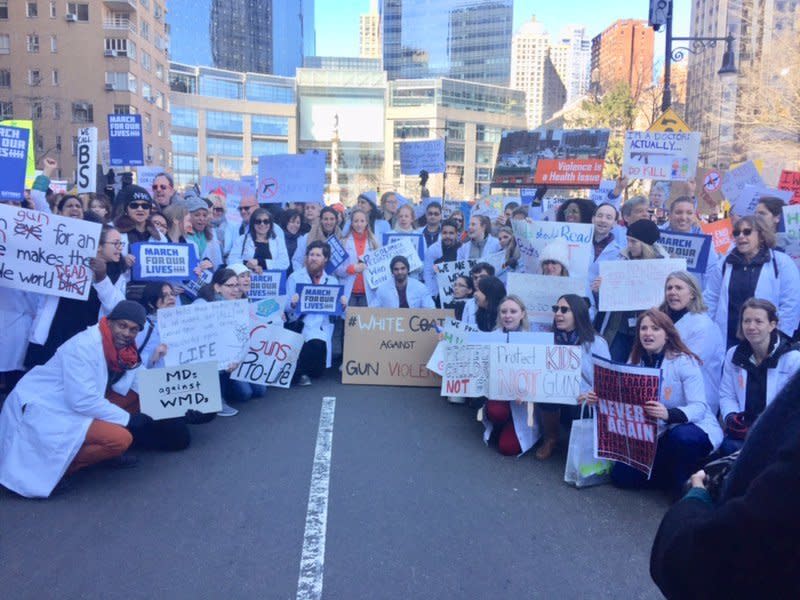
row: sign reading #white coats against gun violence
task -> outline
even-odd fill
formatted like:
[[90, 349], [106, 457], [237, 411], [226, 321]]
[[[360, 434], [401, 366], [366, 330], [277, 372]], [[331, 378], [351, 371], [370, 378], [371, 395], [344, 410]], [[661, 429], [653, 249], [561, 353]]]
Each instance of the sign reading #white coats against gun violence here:
[[630, 178], [673, 181], [677, 180], [684, 181], [695, 178], [701, 134], [697, 132], [686, 133], [674, 132], [653, 132], [627, 131], [625, 135], [623, 163], [623, 175]]
[[54, 215], [48, 213], [0, 204], [0, 286], [74, 299], [87, 299], [94, 279], [90, 263], [97, 253], [101, 228], [100, 224]]

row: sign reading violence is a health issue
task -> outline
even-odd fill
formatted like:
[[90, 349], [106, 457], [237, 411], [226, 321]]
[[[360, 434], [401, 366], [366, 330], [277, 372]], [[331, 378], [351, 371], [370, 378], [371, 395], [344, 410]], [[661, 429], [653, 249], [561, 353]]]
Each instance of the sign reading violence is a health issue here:
[[695, 177], [696, 173], [701, 134], [696, 132], [687, 133], [673, 132], [669, 133], [626, 131], [623, 154], [623, 175], [630, 178], [675, 181], [684, 181]]
[[258, 196], [259, 203], [309, 202], [316, 203], [322, 203], [324, 194], [326, 153], [315, 151], [302, 154], [270, 155], [259, 157], [258, 170], [259, 179]]
[[113, 115], [108, 115], [109, 144], [110, 160], [111, 166], [144, 166], [143, 136], [141, 115]]

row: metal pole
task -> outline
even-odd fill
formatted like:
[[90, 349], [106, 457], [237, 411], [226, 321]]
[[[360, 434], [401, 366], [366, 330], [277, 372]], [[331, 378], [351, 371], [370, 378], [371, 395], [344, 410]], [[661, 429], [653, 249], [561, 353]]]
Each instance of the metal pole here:
[[664, 87], [662, 93], [662, 112], [666, 111], [671, 106], [671, 70], [672, 38], [672, 9], [673, 3], [670, 2], [667, 15], [665, 34], [665, 53], [664, 76]]
[[444, 145], [445, 163], [445, 167], [443, 172], [442, 191], [442, 195], [441, 197], [442, 205], [445, 201], [446, 182], [446, 178], [447, 172], [446, 171], [447, 165], [446, 156], [447, 134], [447, 127], [445, 123], [444, 134]]

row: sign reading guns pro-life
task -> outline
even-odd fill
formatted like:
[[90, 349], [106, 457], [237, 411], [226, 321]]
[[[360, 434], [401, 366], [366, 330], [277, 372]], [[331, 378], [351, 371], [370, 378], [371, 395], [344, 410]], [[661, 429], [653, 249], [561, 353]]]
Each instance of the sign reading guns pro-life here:
[[231, 375], [232, 379], [255, 384], [286, 388], [290, 387], [300, 352], [304, 343], [304, 339], [302, 335], [283, 328], [280, 324], [270, 326], [260, 325], [253, 328], [250, 334], [249, 348], [244, 358], [238, 367]]
[[111, 166], [144, 166], [143, 139], [141, 115], [113, 115], [108, 115], [109, 144], [110, 160]]
[[296, 309], [296, 314], [324, 314], [334, 316], [338, 316], [342, 314], [342, 305], [340, 300], [344, 293], [344, 286], [340, 285], [324, 285], [298, 284], [296, 290], [299, 297]]
[[697, 132], [688, 133], [670, 132], [659, 133], [653, 132], [627, 131], [625, 136], [622, 175], [631, 178], [662, 180], [687, 180], [695, 177], [701, 134]]
[[644, 310], [661, 304], [664, 297], [664, 286], [669, 272], [686, 270], [686, 259], [672, 258], [670, 259], [653, 259], [600, 261], [599, 266], [599, 273], [602, 280], [599, 292], [599, 311], [625, 311]]
[[586, 295], [586, 282], [583, 278], [573, 277], [563, 277], [510, 272], [507, 276], [507, 282], [506, 286], [508, 293], [519, 296], [525, 304], [527, 317], [531, 323], [552, 326], [553, 320], [552, 307], [562, 295], [571, 294], [582, 296]]
[[172, 281], [183, 281], [191, 278], [198, 262], [195, 251], [194, 246], [190, 244], [173, 244], [138, 242], [130, 245], [130, 252], [135, 258], [132, 277], [134, 281], [161, 279]]
[[512, 224], [521, 257], [525, 262], [527, 273], [540, 273], [539, 256], [546, 246], [555, 241], [562, 240], [566, 242], [569, 248], [569, 276], [574, 277], [585, 277], [593, 258], [593, 248], [592, 244], [593, 226], [589, 224], [538, 221], [531, 223], [515, 220]]
[[688, 272], [704, 274], [705, 273], [712, 242], [711, 235], [684, 233], [675, 233], [662, 231], [660, 235], [659, 242], [669, 253], [672, 258], [682, 258], [686, 260], [687, 268]]
[[274, 298], [282, 295], [286, 293], [286, 272], [279, 270], [266, 270], [258, 274], [251, 274], [251, 286], [249, 296], [250, 300], [257, 300], [267, 298]]
[[325, 173], [326, 153], [313, 151], [305, 154], [283, 155], [271, 155], [259, 157], [258, 172], [259, 179], [258, 196], [259, 203], [309, 202], [322, 204], [325, 184]]
[[365, 253], [362, 258], [367, 267], [364, 273], [365, 280], [371, 289], [375, 289], [392, 278], [390, 266], [391, 260], [396, 256], [403, 256], [409, 261], [409, 273], [422, 268], [422, 263], [413, 244], [408, 237]]
[[[77, 153], [77, 181], [78, 193], [93, 193], [97, 191], [96, 181], [97, 165], [97, 147], [98, 135], [96, 127], [78, 128], [77, 143], [76, 149]], [[149, 184], [145, 189], [149, 189]]]
[[443, 173], [445, 170], [445, 139], [438, 139], [434, 140], [401, 142], [400, 149], [401, 175], [419, 175], [420, 171], [425, 170], [429, 173]]
[[581, 376], [581, 359], [582, 349], [578, 346], [518, 344], [491, 344], [489, 352], [489, 398], [504, 400], [520, 400], [528, 402], [568, 404], [575, 405], [580, 392]]
[[594, 356], [594, 389], [598, 397], [595, 438], [595, 457], [619, 461], [645, 473], [649, 477], [655, 457], [658, 439], [656, 420], [646, 415], [642, 406], [648, 401], [659, 401], [660, 383], [660, 370], [628, 365], [620, 365]]
[[159, 310], [157, 315], [161, 341], [168, 346], [169, 351], [165, 357], [165, 363], [169, 366], [190, 364], [212, 360], [217, 362], [219, 369], [224, 369], [233, 363], [239, 362], [245, 353], [250, 335], [249, 307], [247, 300], [227, 300], [204, 303], [195, 303], [185, 306], [178, 306]]
[[155, 369], [140, 369], [138, 375], [141, 412], [157, 420], [183, 417], [188, 409], [195, 410], [204, 413], [214, 413], [222, 410], [222, 399], [216, 362], [204, 362], [186, 366]]
[[96, 256], [101, 229], [101, 224], [0, 204], [0, 286], [62, 297], [84, 300], [88, 298], [93, 278], [90, 262]]
[[0, 199], [5, 200], [21, 201], [24, 197], [25, 181], [27, 162], [28, 143], [29, 131], [25, 129], [8, 126], [0, 126]]

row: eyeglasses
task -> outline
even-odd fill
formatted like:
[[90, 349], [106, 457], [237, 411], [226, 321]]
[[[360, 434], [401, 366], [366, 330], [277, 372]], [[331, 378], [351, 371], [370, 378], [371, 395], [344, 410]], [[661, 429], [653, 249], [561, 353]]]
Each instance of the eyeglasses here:
[[239, 286], [238, 281], [237, 283], [229, 284], [223, 284], [223, 287], [231, 288], [238, 288]]
[[164, 184], [159, 185], [155, 184], [153, 184], [152, 187], [153, 190], [166, 190], [168, 189], [168, 185]]
[[253, 221], [255, 225], [267, 225], [271, 224], [271, 220], [267, 219], [256, 219]]
[[111, 245], [117, 248], [121, 248], [123, 247], [123, 243], [120, 241], [113, 242], [109, 241], [103, 242], [105, 244]]
[[251, 210], [255, 208], [254, 204], [253, 206], [241, 206], [239, 207], [239, 211], [247, 211]]
[[561, 312], [561, 314], [565, 314], [569, 312], [570, 312], [570, 308], [567, 306], [552, 305], [551, 309], [554, 314]]
[[733, 232], [733, 237], [737, 237], [741, 235], [748, 236], [752, 235], [753, 229], [751, 228], [744, 228], [740, 229], [734, 229]]
[[150, 203], [144, 202], [132, 202], [128, 204], [128, 207], [134, 209], [141, 209], [150, 210], [151, 206]]
[[220, 207], [214, 207], [213, 210], [213, 212], [217, 213], [221, 213], [225, 212], [225, 209]]

